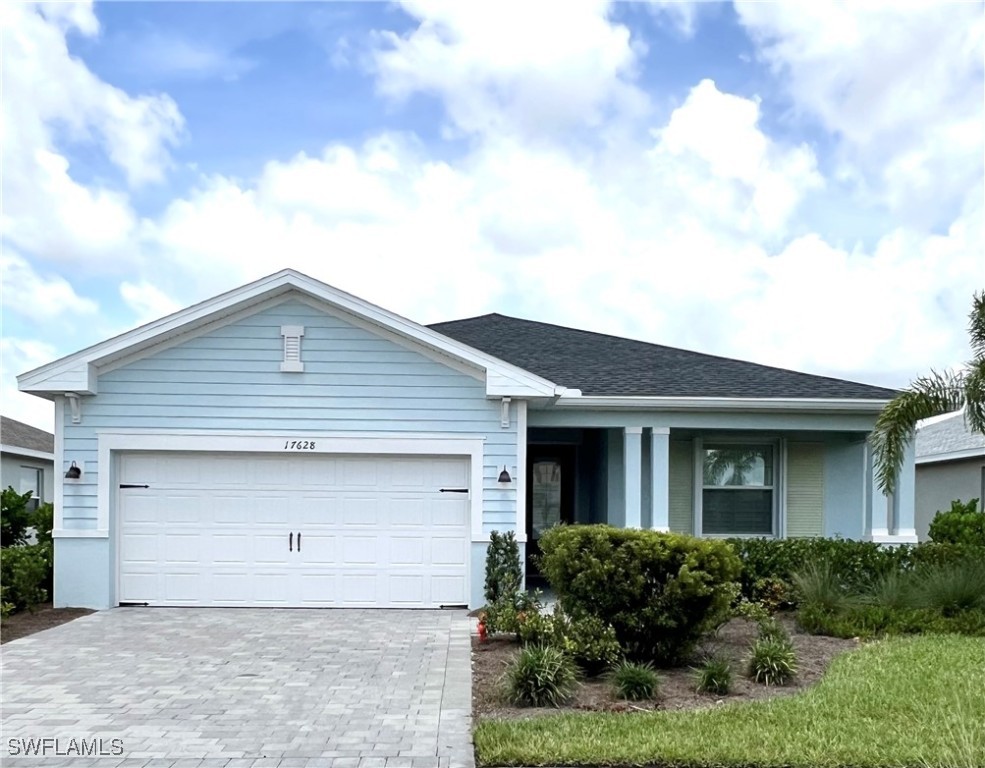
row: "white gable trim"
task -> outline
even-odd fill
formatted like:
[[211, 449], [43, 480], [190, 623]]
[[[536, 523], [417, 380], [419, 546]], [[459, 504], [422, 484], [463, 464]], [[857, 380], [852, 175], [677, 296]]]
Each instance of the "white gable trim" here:
[[406, 339], [485, 370], [488, 396], [551, 397], [564, 390], [549, 381], [319, 281], [288, 269], [233, 290], [18, 376], [18, 389], [50, 398], [64, 392], [96, 394], [98, 372], [110, 363], [147, 347], [155, 346], [241, 311], [255, 311], [258, 304], [294, 290], [319, 300]]

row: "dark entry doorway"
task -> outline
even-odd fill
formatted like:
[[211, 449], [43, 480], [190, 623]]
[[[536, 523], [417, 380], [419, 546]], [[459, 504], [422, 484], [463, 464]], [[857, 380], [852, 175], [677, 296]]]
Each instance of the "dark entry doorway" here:
[[575, 466], [575, 445], [529, 445], [528, 450], [527, 483], [527, 515], [526, 576], [528, 588], [542, 588], [547, 585], [539, 570], [540, 538], [548, 529], [560, 523], [572, 523], [574, 518]]

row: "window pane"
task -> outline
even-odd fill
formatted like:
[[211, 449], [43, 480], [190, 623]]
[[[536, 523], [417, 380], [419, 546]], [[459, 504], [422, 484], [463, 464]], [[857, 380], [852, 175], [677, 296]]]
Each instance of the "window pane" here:
[[704, 460], [703, 485], [716, 487], [731, 486], [773, 487], [773, 446], [709, 445], [704, 448]]
[[773, 535], [773, 517], [772, 490], [749, 490], [705, 489], [703, 493], [702, 524], [703, 532], [707, 534], [744, 534]]
[[22, 494], [29, 491], [33, 493], [28, 505], [28, 509], [34, 509], [43, 501], [42, 496], [42, 470], [32, 467], [19, 466], [18, 483], [18, 492]]

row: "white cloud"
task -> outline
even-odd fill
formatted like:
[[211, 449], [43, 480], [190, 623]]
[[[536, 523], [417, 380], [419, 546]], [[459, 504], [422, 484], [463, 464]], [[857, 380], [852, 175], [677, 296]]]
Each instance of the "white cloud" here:
[[32, 323], [41, 324], [64, 315], [89, 315], [98, 311], [98, 304], [91, 299], [80, 297], [66, 279], [57, 275], [40, 276], [25, 259], [8, 250], [0, 258], [0, 272], [2, 276], [5, 312], [15, 313], [30, 319]]
[[404, 9], [422, 22], [406, 36], [383, 30], [372, 59], [380, 93], [399, 101], [419, 92], [440, 98], [454, 127], [468, 134], [516, 133], [529, 138], [555, 134], [558, 130], [595, 127], [614, 113], [638, 113], [645, 108], [646, 97], [629, 79], [635, 69], [639, 47], [632, 44], [628, 28], [607, 20], [609, 3], [597, 0], [525, 3], [518, 0], [496, 3], [462, 3], [451, 0], [403, 3]]
[[120, 294], [127, 305], [136, 314], [138, 325], [158, 319], [181, 309], [182, 305], [176, 302], [161, 290], [145, 280], [138, 283], [133, 283], [125, 281], [120, 285]]
[[38, 367], [57, 357], [56, 349], [51, 345], [31, 339], [15, 338], [5, 335], [0, 341], [0, 368], [4, 374], [0, 378], [0, 399], [3, 403], [4, 414], [18, 420], [48, 431], [53, 431], [54, 419], [54, 408], [52, 402], [18, 391], [15, 376]]
[[759, 44], [762, 56], [788, 84], [789, 94], [797, 109], [819, 120], [825, 128], [841, 139], [845, 176], [861, 173], [875, 193], [905, 219], [930, 225], [940, 222], [959, 204], [969, 186], [981, 183], [983, 160], [985, 20], [980, 3], [920, 3], [870, 2], [849, 4], [821, 1], [807, 4], [740, 2], [736, 5], [740, 20]]
[[96, 142], [114, 164], [122, 170], [131, 184], [160, 181], [170, 162], [167, 148], [178, 140], [183, 129], [183, 120], [174, 101], [168, 96], [132, 96], [96, 77], [81, 61], [70, 54], [65, 41], [67, 30], [93, 36], [99, 29], [89, 3], [73, 4], [66, 8], [45, 4], [39, 8], [26, 3], [7, 3], [0, 11], [0, 24], [4, 37], [2, 56], [4, 79], [3, 119], [6, 133], [3, 145], [7, 179], [20, 174], [20, 166], [9, 167], [9, 163], [22, 156], [32, 161], [38, 150], [53, 150], [55, 128], [64, 129], [71, 141]]

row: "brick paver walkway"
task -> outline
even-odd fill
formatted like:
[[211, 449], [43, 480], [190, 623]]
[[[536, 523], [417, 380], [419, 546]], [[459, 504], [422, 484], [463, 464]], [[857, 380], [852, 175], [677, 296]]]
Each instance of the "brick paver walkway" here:
[[[2, 646], [2, 765], [182, 768], [472, 768], [469, 620], [462, 611], [324, 610], [122, 608], [98, 613]], [[49, 738], [46, 757], [12, 756], [28, 747], [24, 740]], [[73, 738], [78, 749], [90, 748], [99, 739], [105, 757], [55, 756], [73, 749]]]

